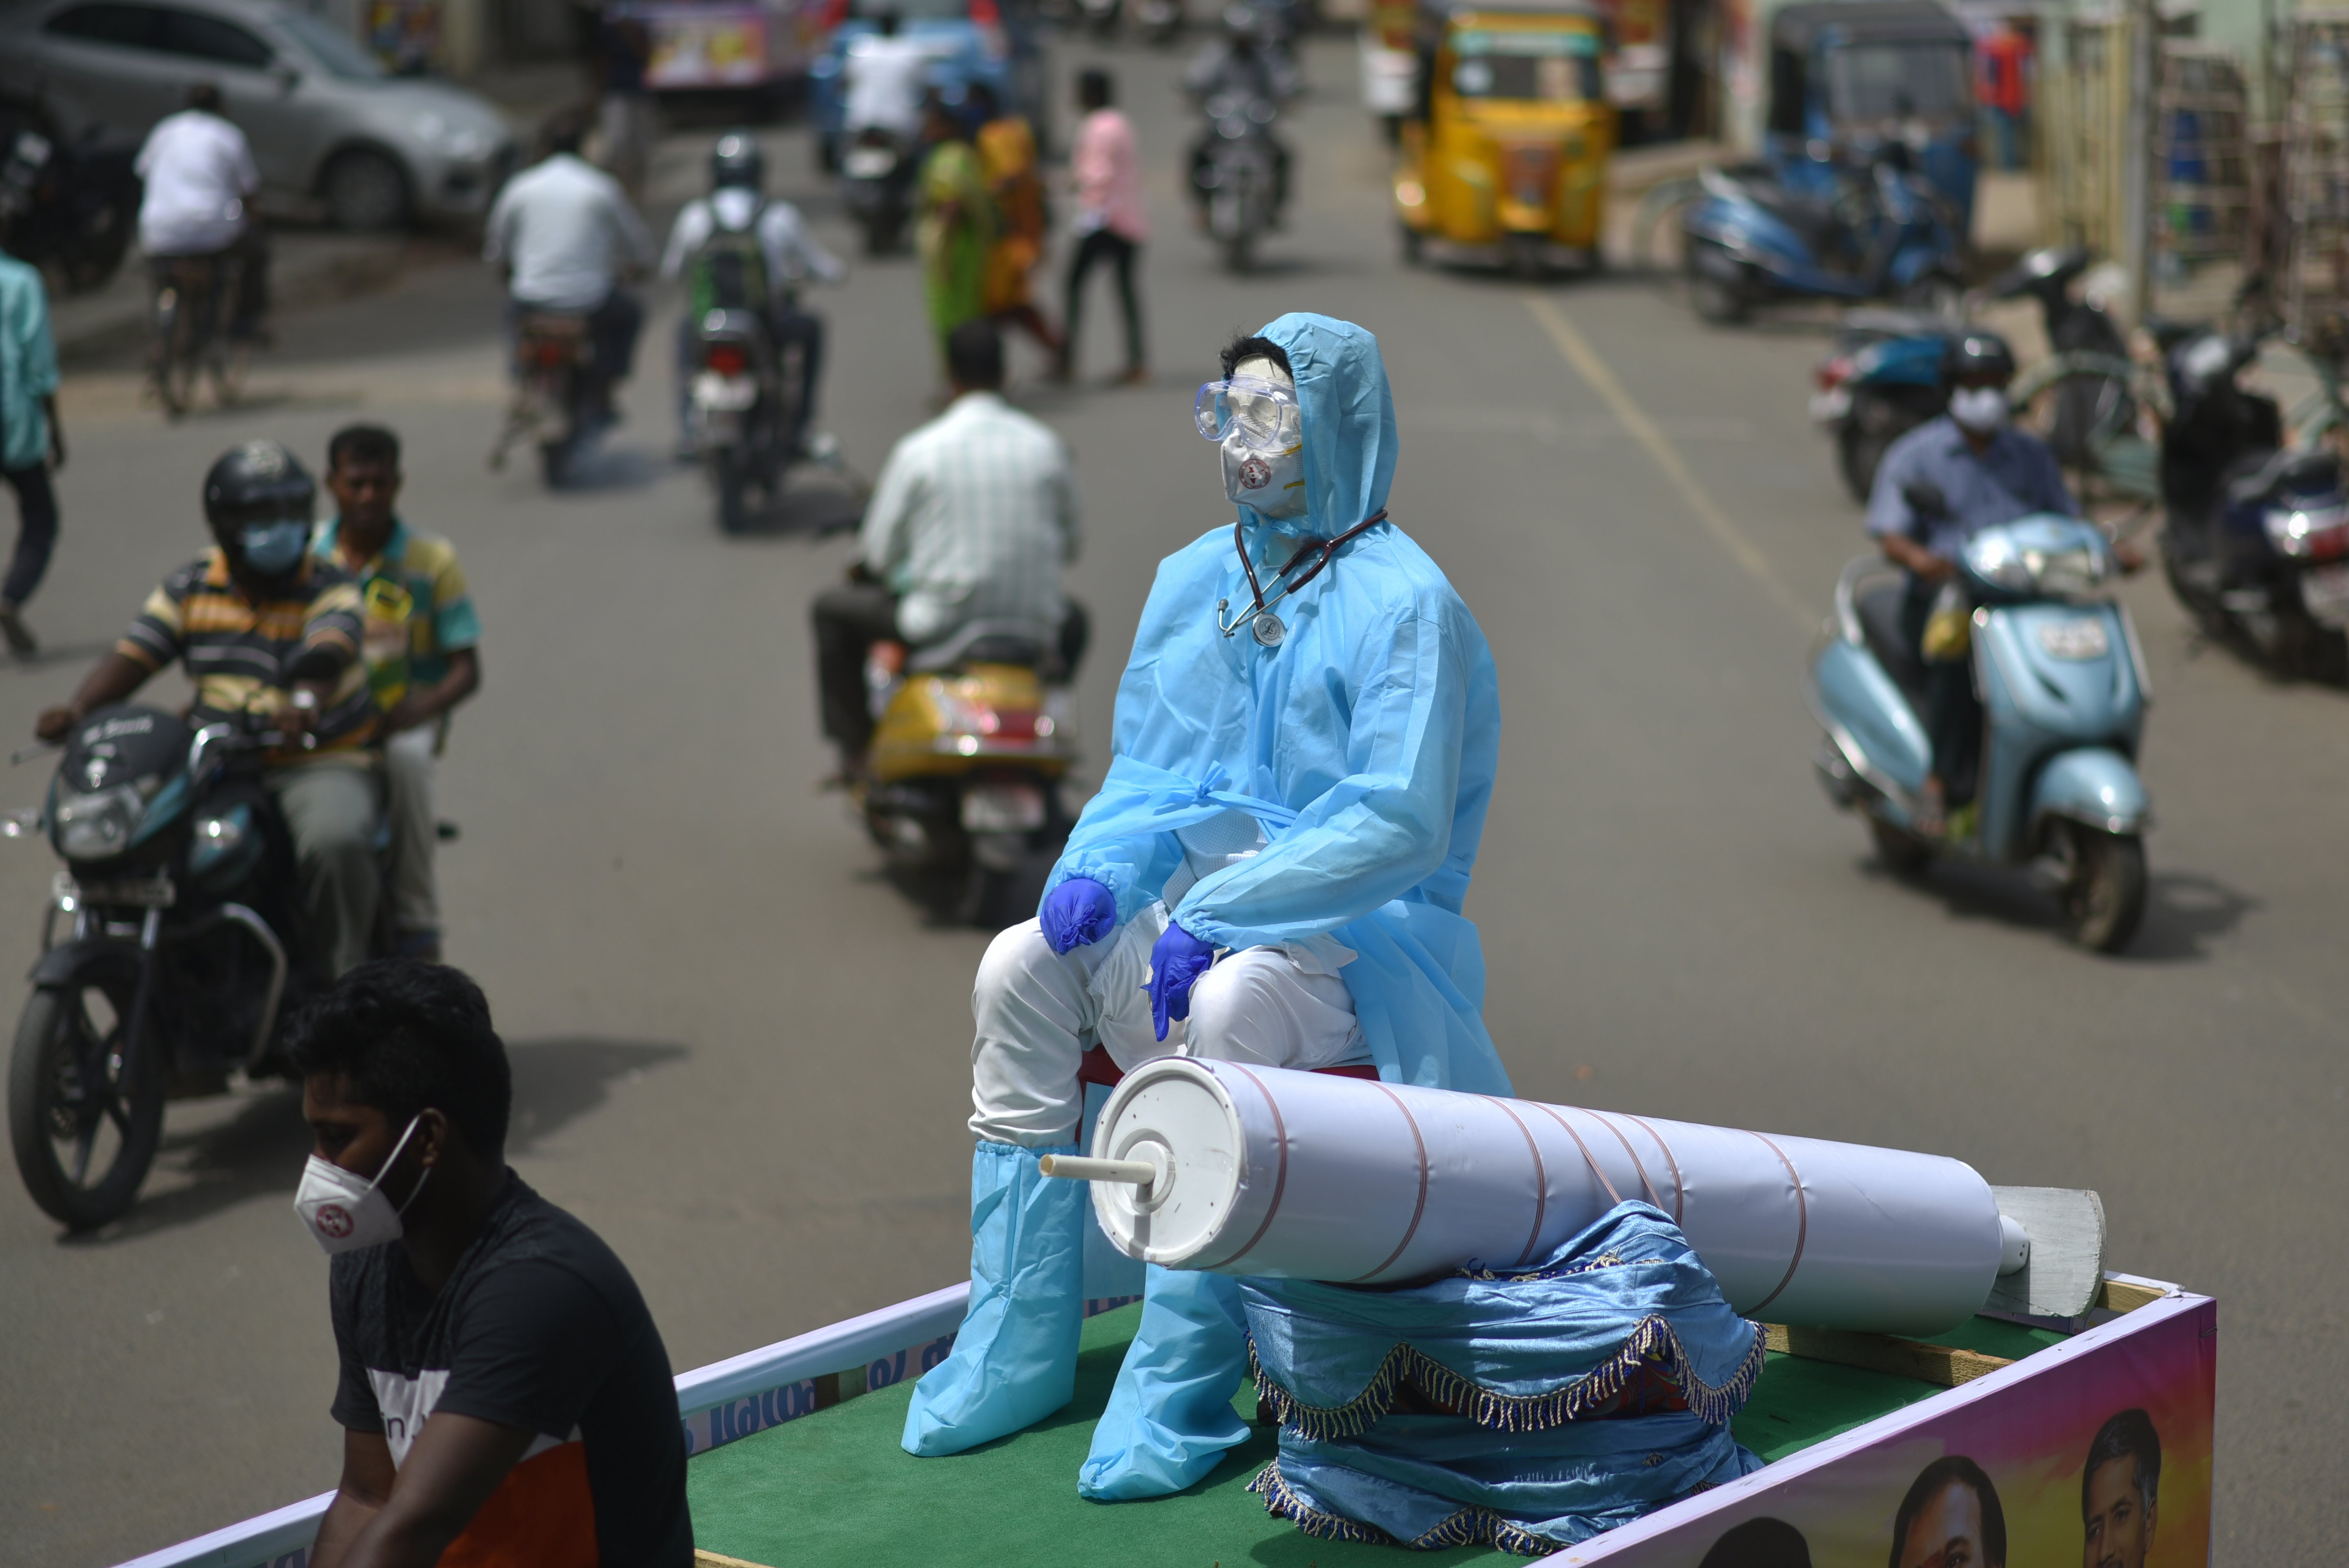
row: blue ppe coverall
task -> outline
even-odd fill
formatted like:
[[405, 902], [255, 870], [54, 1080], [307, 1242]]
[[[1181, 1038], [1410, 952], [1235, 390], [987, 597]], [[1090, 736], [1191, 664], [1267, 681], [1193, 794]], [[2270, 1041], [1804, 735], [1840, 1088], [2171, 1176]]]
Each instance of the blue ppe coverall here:
[[[1112, 891], [1121, 924], [1157, 898], [1184, 857], [1174, 830], [1234, 808], [1256, 814], [1271, 842], [1257, 855], [1199, 880], [1171, 912], [1185, 930], [1223, 949], [1289, 943], [1328, 934], [1360, 955], [1340, 971], [1382, 1079], [1506, 1096], [1512, 1087], [1481, 1017], [1485, 970], [1477, 931], [1462, 913], [1495, 773], [1499, 728], [1496, 669], [1478, 624], [1435, 563], [1391, 521], [1355, 536], [1304, 590], [1276, 605], [1288, 633], [1277, 648], [1217, 631], [1216, 604], [1252, 603], [1229, 526], [1219, 526], [1160, 565], [1116, 698], [1113, 764], [1074, 830], [1049, 885], [1084, 876]], [[1229, 1404], [1245, 1369], [1245, 1331], [1237, 1282], [1225, 1275], [1150, 1267], [1143, 1317], [1080, 1477], [1081, 1492], [1102, 1500], [1164, 1495], [1198, 1482], [1247, 1432]], [[1358, 325], [1316, 315], [1288, 314], [1261, 330], [1288, 354], [1302, 414], [1308, 512], [1276, 524], [1241, 508], [1242, 535], [1265, 584], [1308, 541], [1335, 538], [1385, 507], [1398, 447], [1392, 397], [1374, 335]]]

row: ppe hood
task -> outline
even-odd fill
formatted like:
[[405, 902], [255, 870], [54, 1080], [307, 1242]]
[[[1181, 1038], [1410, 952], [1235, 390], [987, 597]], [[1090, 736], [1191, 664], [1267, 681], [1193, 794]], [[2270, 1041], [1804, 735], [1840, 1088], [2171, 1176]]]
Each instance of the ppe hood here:
[[1354, 324], [1315, 314], [1291, 312], [1261, 327], [1258, 335], [1281, 346], [1289, 359], [1302, 418], [1308, 510], [1305, 516], [1269, 522], [1269, 526], [1292, 534], [1325, 539], [1345, 532], [1385, 506], [1396, 460], [1397, 433], [1390, 387], [1374, 335]]

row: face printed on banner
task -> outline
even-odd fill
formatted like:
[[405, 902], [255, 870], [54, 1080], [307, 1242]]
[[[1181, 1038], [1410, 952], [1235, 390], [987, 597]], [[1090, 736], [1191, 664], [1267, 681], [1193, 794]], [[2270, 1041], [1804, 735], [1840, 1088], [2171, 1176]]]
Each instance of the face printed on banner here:
[[2155, 1532], [2156, 1518], [2154, 1505], [2140, 1493], [2137, 1460], [2126, 1455], [2106, 1460], [2088, 1473], [2084, 1485], [2084, 1568], [2143, 1568]]
[[1983, 1506], [1974, 1488], [1961, 1480], [1952, 1480], [1929, 1499], [1909, 1525], [1897, 1559], [1899, 1568], [2004, 1568], [2002, 1560], [1986, 1554]]

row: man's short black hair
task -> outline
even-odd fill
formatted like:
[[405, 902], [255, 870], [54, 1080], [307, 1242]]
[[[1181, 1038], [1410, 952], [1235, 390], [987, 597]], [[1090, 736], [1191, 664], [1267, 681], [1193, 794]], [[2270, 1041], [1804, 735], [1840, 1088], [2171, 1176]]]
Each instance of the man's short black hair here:
[[401, 451], [399, 440], [394, 432], [384, 427], [367, 424], [353, 424], [337, 430], [330, 439], [327, 449], [327, 466], [330, 472], [347, 459], [357, 463], [382, 463], [398, 469]]
[[218, 84], [209, 81], [197, 81], [187, 88], [184, 99], [186, 107], [190, 109], [213, 115], [221, 115], [223, 108], [223, 97]]
[[296, 1017], [289, 1030], [288, 1057], [303, 1078], [329, 1074], [345, 1079], [347, 1099], [379, 1110], [398, 1129], [427, 1109], [439, 1109], [454, 1125], [473, 1154], [494, 1162], [502, 1152], [511, 1109], [511, 1071], [504, 1046], [493, 1028], [485, 995], [471, 978], [453, 967], [409, 960], [375, 960], [353, 967]]
[[895, 36], [898, 32], [902, 24], [901, 14], [894, 8], [885, 8], [875, 16], [875, 28], [882, 36]]
[[1260, 335], [1248, 334], [1237, 336], [1222, 350], [1221, 360], [1224, 375], [1226, 379], [1233, 376], [1237, 366], [1250, 358], [1266, 357], [1294, 378], [1294, 372], [1286, 351], [1280, 345]]
[[999, 390], [1005, 379], [1004, 353], [1001, 335], [991, 321], [982, 318], [964, 323], [950, 333], [946, 343], [949, 375], [958, 387], [975, 390]]
[[2095, 1472], [2109, 1462], [2125, 1458], [2134, 1460], [2134, 1483], [2143, 1508], [2149, 1512], [2157, 1504], [2162, 1449], [2158, 1431], [2144, 1408], [2130, 1408], [2114, 1415], [2104, 1423], [2093, 1439], [2082, 1474], [2082, 1509], [2084, 1522], [2088, 1516], [2089, 1491]]
[[2002, 1507], [1992, 1481], [1977, 1463], [1964, 1456], [1946, 1456], [1920, 1470], [1901, 1503], [1894, 1522], [1889, 1568], [1901, 1568], [1902, 1553], [1910, 1529], [1925, 1507], [1952, 1483], [1964, 1484], [1976, 1494], [1982, 1516], [1982, 1550], [1988, 1568], [2005, 1568], [2007, 1547], [2006, 1527]]
[[589, 127], [586, 112], [577, 108], [565, 108], [550, 116], [540, 128], [539, 139], [542, 157], [553, 157], [560, 154], [579, 155]]
[[1080, 105], [1090, 110], [1109, 107], [1113, 102], [1114, 95], [1113, 80], [1109, 72], [1098, 67], [1089, 67], [1080, 72], [1077, 80], [1077, 95]]
[[1802, 1532], [1784, 1521], [1771, 1516], [1749, 1520], [1724, 1532], [1705, 1554], [1699, 1568], [1811, 1568], [1812, 1561]]

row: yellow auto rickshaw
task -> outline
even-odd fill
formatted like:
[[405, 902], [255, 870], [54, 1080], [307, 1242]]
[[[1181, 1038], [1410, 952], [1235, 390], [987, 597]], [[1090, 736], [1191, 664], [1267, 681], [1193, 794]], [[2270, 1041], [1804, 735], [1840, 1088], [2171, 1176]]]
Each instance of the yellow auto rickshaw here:
[[1418, 112], [1403, 125], [1393, 192], [1405, 258], [1500, 263], [1525, 275], [1537, 275], [1556, 266], [1594, 269], [1599, 265], [1606, 165], [1616, 137], [1616, 112], [1603, 98], [1601, 67], [1607, 27], [1599, 9], [1584, 0], [1454, 0], [1432, 13], [1423, 44]]

